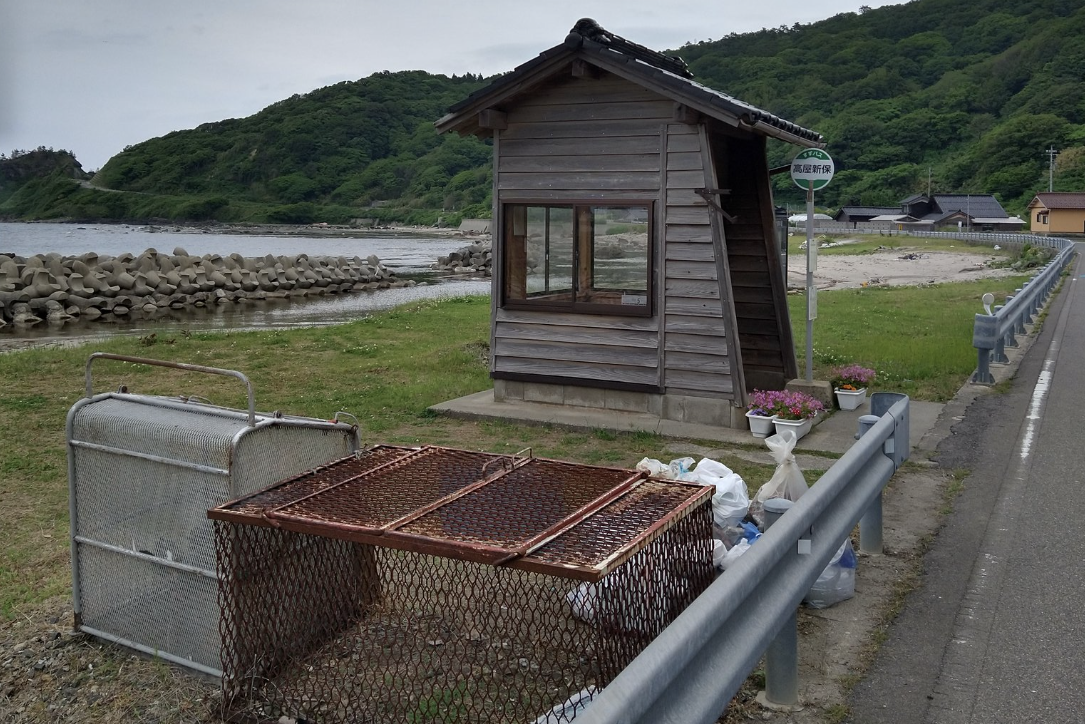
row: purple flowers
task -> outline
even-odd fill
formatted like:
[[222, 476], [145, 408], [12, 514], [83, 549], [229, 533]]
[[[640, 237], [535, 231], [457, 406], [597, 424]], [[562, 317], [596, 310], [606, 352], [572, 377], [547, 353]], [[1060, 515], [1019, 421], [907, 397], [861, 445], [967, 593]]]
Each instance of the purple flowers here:
[[801, 420], [813, 417], [824, 408], [823, 404], [818, 400], [803, 392], [782, 390], [756, 390], [751, 394], [748, 409], [752, 414], [769, 417], [774, 415], [781, 419], [788, 420]]
[[833, 387], [838, 389], [855, 390], [867, 387], [874, 381], [876, 375], [875, 370], [855, 364], [832, 368], [831, 375]]

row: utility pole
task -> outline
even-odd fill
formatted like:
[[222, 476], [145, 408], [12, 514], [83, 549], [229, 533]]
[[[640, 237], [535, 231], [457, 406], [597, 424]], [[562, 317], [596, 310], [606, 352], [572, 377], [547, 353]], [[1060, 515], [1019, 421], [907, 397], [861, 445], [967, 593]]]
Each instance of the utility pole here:
[[1055, 159], [1059, 152], [1052, 146], [1044, 152], [1049, 156], [1049, 192], [1053, 192], [1053, 175], [1055, 164]]

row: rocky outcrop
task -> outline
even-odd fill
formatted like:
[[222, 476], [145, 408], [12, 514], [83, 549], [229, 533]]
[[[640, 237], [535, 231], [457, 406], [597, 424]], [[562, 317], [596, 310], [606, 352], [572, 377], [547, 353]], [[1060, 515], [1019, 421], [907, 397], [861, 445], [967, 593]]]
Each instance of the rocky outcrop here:
[[127, 253], [114, 257], [87, 253], [77, 256], [61, 256], [54, 253], [29, 257], [0, 255], [0, 326], [42, 324], [61, 325], [76, 318], [95, 319], [106, 316], [153, 315], [160, 310], [238, 303], [264, 299], [349, 293], [415, 285], [413, 281], [401, 281], [373, 255], [366, 258], [287, 256], [243, 257], [237, 254], [193, 256], [180, 247], [168, 255], [149, 248], [138, 256]]
[[490, 243], [477, 243], [452, 252], [447, 256], [440, 256], [432, 268], [436, 270], [454, 274], [491, 276], [492, 270], [492, 248]]

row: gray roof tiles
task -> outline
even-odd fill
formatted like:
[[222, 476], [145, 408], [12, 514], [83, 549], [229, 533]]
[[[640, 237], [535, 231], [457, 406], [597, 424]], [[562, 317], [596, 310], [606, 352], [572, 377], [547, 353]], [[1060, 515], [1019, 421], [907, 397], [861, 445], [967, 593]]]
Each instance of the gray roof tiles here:
[[991, 218], [1005, 218], [1009, 216], [994, 196], [979, 194], [935, 194], [931, 197], [944, 216], [955, 211], [962, 211], [974, 218], [978, 217]]
[[686, 100], [718, 113], [739, 119], [768, 135], [805, 146], [820, 146], [825, 144], [821, 134], [793, 123], [731, 96], [691, 80], [689, 71], [681, 59], [656, 52], [608, 32], [590, 20], [584, 19], [577, 23], [562, 44], [546, 50], [450, 107], [448, 114], [437, 122], [438, 127], [447, 129], [459, 113], [468, 110], [486, 98], [515, 90], [517, 85], [534, 71], [565, 55], [580, 54], [596, 58], [602, 65], [625, 69], [631, 75], [674, 95], [678, 99]]

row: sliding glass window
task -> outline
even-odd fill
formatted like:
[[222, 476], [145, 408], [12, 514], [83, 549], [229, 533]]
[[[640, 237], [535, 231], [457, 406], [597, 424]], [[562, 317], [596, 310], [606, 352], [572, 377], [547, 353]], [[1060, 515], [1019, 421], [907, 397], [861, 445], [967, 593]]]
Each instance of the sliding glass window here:
[[560, 205], [509, 204], [504, 207], [504, 247], [503, 306], [510, 308], [551, 308], [577, 312], [651, 316], [652, 260], [652, 221], [650, 204], [576, 204]]

